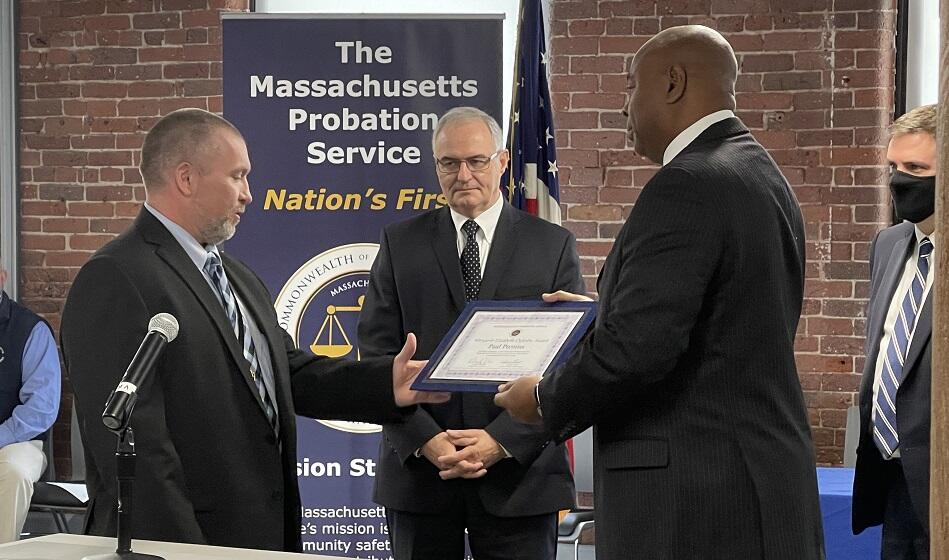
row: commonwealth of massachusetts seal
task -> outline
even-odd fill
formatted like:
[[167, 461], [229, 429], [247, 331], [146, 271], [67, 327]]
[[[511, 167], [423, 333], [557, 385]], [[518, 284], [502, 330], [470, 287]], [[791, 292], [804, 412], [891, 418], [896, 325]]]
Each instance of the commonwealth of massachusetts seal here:
[[[355, 243], [338, 246], [323, 252], [307, 261], [288, 279], [276, 299], [275, 308], [280, 326], [290, 334], [297, 346], [322, 356], [360, 359], [357, 335], [357, 324], [369, 280], [370, 270], [379, 248], [376, 243]], [[381, 431], [381, 426], [366, 423], [318, 420], [330, 428], [352, 433], [372, 433]]]

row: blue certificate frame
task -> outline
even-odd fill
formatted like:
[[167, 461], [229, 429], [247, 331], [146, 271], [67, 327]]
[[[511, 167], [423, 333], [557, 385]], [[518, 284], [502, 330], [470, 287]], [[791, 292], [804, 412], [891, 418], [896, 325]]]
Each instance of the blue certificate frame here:
[[[492, 301], [477, 300], [468, 303], [449, 331], [443, 338], [412, 386], [413, 390], [459, 392], [495, 392], [500, 384], [526, 375], [544, 375], [565, 361], [595, 319], [597, 311], [596, 302]], [[485, 332], [492, 333], [487, 339]]]

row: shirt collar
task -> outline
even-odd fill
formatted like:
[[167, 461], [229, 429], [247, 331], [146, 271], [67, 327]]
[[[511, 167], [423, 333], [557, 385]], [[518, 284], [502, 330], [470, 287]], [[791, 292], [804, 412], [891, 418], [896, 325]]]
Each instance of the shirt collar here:
[[915, 238], [918, 245], [924, 238], [928, 238], [935, 248], [936, 235], [936, 231], [934, 231], [928, 235], [924, 234], [919, 228], [918, 225], [914, 224], [914, 228]]
[[703, 132], [711, 126], [716, 123], [735, 116], [732, 111], [727, 109], [714, 112], [701, 118], [678, 134], [670, 143], [667, 147], [663, 155], [662, 166], [666, 165], [691, 143]]
[[[504, 195], [499, 195], [497, 201], [474, 220], [483, 232], [487, 241], [491, 243], [499, 220], [504, 203]], [[470, 219], [449, 207], [450, 213], [457, 233], [461, 231], [461, 227]]]
[[172, 235], [183, 249], [199, 270], [203, 271], [207, 258], [208, 252], [215, 252], [220, 259], [219, 251], [216, 246], [210, 246], [206, 247], [199, 243], [194, 237], [178, 224], [153, 207], [146, 201], [144, 206], [155, 218], [159, 220]]

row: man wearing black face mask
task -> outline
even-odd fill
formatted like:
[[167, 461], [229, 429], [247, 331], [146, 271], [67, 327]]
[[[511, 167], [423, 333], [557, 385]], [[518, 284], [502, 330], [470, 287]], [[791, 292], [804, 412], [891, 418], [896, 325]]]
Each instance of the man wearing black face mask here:
[[883, 524], [882, 559], [929, 559], [930, 397], [932, 309], [931, 288], [934, 282], [933, 245], [938, 242], [935, 230], [935, 176], [937, 172], [936, 129], [937, 106], [927, 105], [915, 109], [897, 119], [890, 128], [891, 136], [887, 151], [887, 158], [893, 171], [889, 184], [896, 216], [903, 222], [881, 231], [874, 241], [870, 253], [871, 287], [867, 314], [866, 363], [859, 396], [861, 424], [854, 487], [852, 523], [855, 534], [870, 526]]

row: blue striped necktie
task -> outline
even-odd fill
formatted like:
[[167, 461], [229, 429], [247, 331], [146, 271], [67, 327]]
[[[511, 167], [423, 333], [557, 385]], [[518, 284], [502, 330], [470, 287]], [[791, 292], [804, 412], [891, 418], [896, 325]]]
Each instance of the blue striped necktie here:
[[891, 458], [899, 446], [896, 404], [898, 390], [905, 377], [904, 363], [917, 316], [922, 305], [933, 245], [929, 238], [923, 238], [919, 243], [919, 254], [916, 265], [916, 271], [909, 289], [903, 297], [892, 335], [887, 345], [876, 398], [874, 404], [875, 417], [873, 423], [874, 441], [885, 458]]
[[234, 331], [235, 336], [242, 346], [243, 354], [249, 365], [249, 372], [256, 385], [267, 418], [275, 433], [279, 433], [278, 425], [276, 421], [276, 411], [259, 370], [259, 363], [255, 346], [239, 307], [235, 296], [224, 273], [223, 266], [217, 254], [209, 251], [204, 269], [211, 279], [217, 295], [224, 309]]

